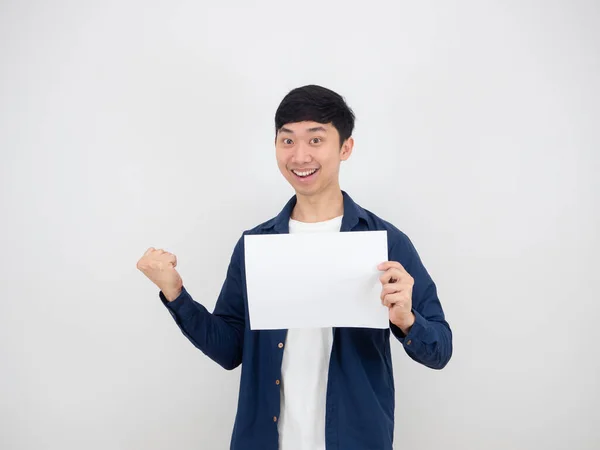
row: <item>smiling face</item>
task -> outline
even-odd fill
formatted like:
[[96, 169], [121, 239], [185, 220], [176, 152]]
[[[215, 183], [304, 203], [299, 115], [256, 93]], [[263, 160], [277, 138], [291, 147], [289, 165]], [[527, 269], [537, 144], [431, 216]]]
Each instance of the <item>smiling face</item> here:
[[282, 174], [292, 186], [297, 194], [309, 196], [321, 193], [330, 189], [339, 189], [339, 170], [341, 162], [347, 160], [352, 152], [353, 144], [352, 137], [348, 138], [340, 147], [339, 133], [332, 124], [324, 124], [312, 121], [305, 121], [285, 124], [278, 130], [276, 138], [276, 154], [278, 166]]

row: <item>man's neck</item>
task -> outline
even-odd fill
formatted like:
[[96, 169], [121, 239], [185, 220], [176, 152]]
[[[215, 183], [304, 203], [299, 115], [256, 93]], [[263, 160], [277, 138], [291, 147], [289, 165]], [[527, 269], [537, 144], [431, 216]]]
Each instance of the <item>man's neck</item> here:
[[337, 188], [312, 196], [306, 196], [299, 194], [296, 195], [297, 201], [292, 213], [291, 218], [300, 222], [313, 223], [329, 220], [343, 215], [343, 195], [338, 186]]

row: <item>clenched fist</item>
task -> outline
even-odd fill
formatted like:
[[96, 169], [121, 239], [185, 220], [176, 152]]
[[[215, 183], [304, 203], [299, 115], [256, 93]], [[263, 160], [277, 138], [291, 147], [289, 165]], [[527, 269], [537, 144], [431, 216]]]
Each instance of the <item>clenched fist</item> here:
[[137, 264], [137, 268], [147, 276], [163, 293], [169, 302], [176, 299], [181, 292], [183, 284], [180, 275], [175, 269], [177, 262], [176, 256], [161, 249], [157, 250], [151, 246], [144, 254]]

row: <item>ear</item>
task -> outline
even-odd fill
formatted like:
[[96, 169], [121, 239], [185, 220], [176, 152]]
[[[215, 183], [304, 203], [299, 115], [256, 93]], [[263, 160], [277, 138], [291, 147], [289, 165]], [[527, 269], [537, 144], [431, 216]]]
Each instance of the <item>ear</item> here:
[[349, 158], [352, 153], [353, 148], [354, 144], [354, 141], [352, 137], [349, 137], [342, 145], [340, 153], [340, 159], [341, 161], [345, 161]]

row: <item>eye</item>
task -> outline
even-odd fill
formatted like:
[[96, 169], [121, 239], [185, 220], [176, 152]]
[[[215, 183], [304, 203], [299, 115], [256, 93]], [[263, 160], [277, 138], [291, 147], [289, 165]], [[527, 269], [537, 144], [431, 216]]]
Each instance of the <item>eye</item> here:
[[286, 145], [290, 145], [294, 143], [293, 142], [290, 138], [284, 138], [282, 142]]
[[316, 138], [312, 138], [310, 142], [313, 144], [317, 144], [321, 142], [322, 140], [321, 138], [315, 137]]

